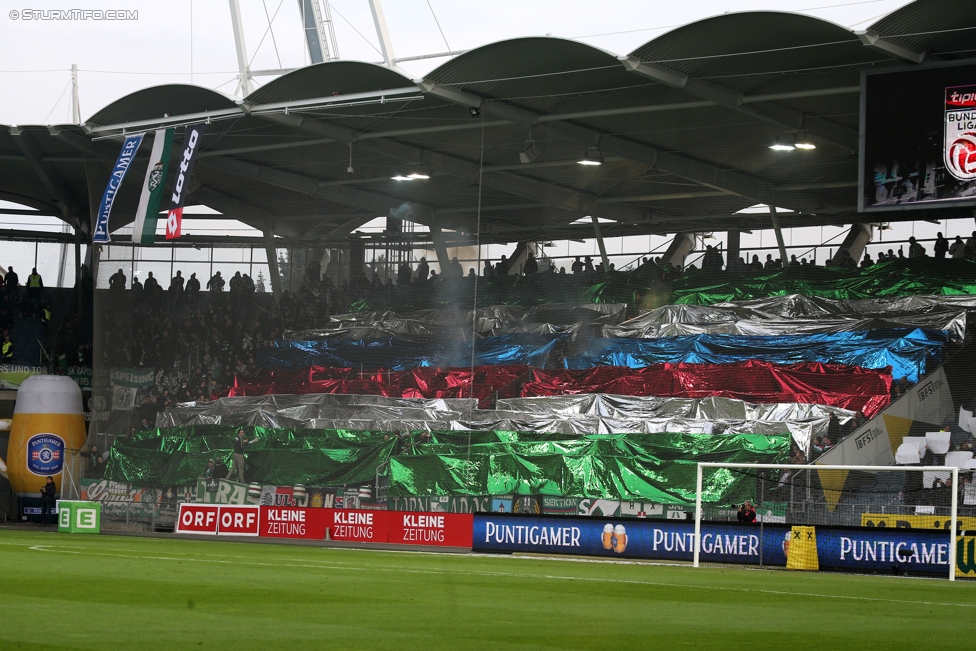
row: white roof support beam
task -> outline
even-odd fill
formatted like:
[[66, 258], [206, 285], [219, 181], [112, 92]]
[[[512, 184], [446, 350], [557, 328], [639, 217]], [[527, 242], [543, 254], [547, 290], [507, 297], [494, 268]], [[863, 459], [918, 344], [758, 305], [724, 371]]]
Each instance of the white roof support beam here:
[[889, 56], [899, 59], [918, 64], [923, 62], [926, 58], [927, 54], [924, 52], [919, 52], [898, 43], [870, 30], [855, 31], [855, 34], [861, 41], [863, 45]]
[[743, 94], [711, 82], [705, 81], [629, 57], [622, 57], [621, 62], [627, 71], [683, 91], [689, 94], [794, 132], [802, 130], [815, 135], [824, 143], [829, 143], [848, 151], [856, 151], [858, 134], [857, 130], [819, 118], [808, 116], [799, 111], [770, 102], [746, 102], [746, 98]]

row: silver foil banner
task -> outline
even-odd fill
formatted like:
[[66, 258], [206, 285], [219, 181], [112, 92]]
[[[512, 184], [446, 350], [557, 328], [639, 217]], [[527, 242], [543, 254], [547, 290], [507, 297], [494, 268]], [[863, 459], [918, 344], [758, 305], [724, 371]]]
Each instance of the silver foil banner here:
[[967, 309], [976, 309], [976, 296], [913, 296], [848, 300], [826, 299], [795, 294], [706, 306], [688, 305], [667, 305], [644, 313], [618, 325], [608, 325], [603, 328], [603, 337], [642, 338], [650, 339], [673, 336], [704, 334], [777, 335], [854, 331], [887, 328], [918, 328], [947, 331], [950, 339], [958, 341], [965, 337]]

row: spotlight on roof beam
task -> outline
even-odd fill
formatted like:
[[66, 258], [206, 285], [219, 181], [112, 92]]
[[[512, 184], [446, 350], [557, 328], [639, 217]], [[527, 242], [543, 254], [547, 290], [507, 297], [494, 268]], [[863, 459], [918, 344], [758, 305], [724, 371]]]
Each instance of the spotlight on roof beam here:
[[792, 143], [785, 141], [781, 141], [779, 137], [777, 137], [775, 143], [769, 146], [770, 149], [777, 151], [793, 151], [796, 147]]
[[395, 175], [391, 177], [392, 180], [399, 181], [407, 181], [414, 180], [409, 177], [403, 174], [402, 171], [398, 171]]
[[592, 166], [604, 164], [604, 159], [601, 152], [597, 149], [595, 150], [587, 150], [584, 155], [584, 157], [577, 162], [582, 165], [590, 165]]
[[808, 140], [803, 140], [795, 143], [795, 148], [803, 150], [811, 150], [816, 149], [816, 145]]
[[478, 117], [480, 114], [479, 108], [471, 106], [473, 107], [469, 107], [469, 111], [472, 117]]
[[519, 154], [520, 163], [526, 164], [530, 163], [536, 159], [539, 156], [540, 152], [535, 143], [535, 141], [530, 139], [525, 142], [525, 148]]
[[405, 177], [409, 180], [415, 180], [428, 179], [431, 177], [427, 174], [422, 172], [413, 172]]

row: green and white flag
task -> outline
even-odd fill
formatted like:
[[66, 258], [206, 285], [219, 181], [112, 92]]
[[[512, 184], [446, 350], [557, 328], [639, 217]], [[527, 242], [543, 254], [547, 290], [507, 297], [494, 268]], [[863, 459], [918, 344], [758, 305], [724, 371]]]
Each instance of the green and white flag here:
[[134, 222], [132, 239], [134, 243], [150, 244], [154, 242], [158, 215], [170, 159], [170, 153], [174, 137], [174, 128], [157, 130]]

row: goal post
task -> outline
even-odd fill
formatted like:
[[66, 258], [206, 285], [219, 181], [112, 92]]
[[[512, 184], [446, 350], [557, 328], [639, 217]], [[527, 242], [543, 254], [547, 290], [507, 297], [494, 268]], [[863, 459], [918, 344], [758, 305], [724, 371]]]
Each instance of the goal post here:
[[[701, 462], [697, 463], [693, 542], [693, 566], [724, 564], [755, 565], [796, 570], [831, 570], [873, 573], [884, 572], [945, 576], [954, 582], [957, 574], [957, 553], [963, 553], [963, 540], [969, 545], [960, 576], [976, 577], [976, 563], [970, 538], [976, 529], [976, 505], [967, 504], [960, 520], [959, 492], [974, 493], [972, 471], [951, 466], [887, 466], [766, 464]], [[962, 475], [967, 485], [959, 484]]]

